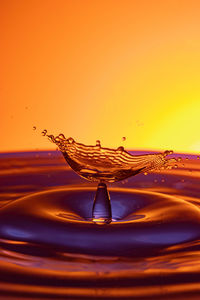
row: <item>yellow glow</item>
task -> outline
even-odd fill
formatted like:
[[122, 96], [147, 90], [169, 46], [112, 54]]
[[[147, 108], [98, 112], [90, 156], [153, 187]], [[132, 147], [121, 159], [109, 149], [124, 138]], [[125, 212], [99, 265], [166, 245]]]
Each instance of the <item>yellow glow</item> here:
[[[45, 0], [41, 1], [10, 0], [1, 2], [0, 13], [1, 42], [0, 55], [1, 74], [0, 87], [1, 110], [0, 151], [30, 150], [56, 148], [39, 133], [45, 128], [54, 134], [62, 132], [67, 136], [72, 136], [75, 140], [88, 144], [95, 144], [96, 139], [100, 139], [104, 147], [117, 147], [121, 145], [129, 149], [170, 149], [183, 152], [200, 152], [199, 134], [200, 130], [199, 114], [200, 110], [200, 20], [199, 16], [200, 1], [196, 0], [188, 1], [184, 0], [166, 1], [154, 0], [150, 1], [114, 0], [88, 0], [64, 1]], [[122, 141], [123, 136], [127, 137], [126, 141]], [[33, 126], [37, 127], [36, 131], [32, 130]]]

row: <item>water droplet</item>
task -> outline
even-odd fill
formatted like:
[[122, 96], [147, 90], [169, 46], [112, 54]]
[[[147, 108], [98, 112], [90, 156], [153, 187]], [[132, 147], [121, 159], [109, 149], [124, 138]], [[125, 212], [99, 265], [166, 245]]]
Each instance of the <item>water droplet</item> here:
[[55, 139], [53, 135], [47, 135], [49, 140], [54, 143], [55, 143]]
[[126, 141], [126, 137], [122, 137], [122, 140], [125, 141]]
[[149, 174], [146, 172], [144, 172], [145, 177], [147, 175]]
[[33, 126], [33, 130], [36, 130], [36, 126]]
[[174, 168], [178, 168], [178, 165], [174, 165]]
[[101, 145], [100, 140], [96, 140], [96, 146], [101, 147]]
[[168, 166], [165, 168], [171, 170], [172, 168], [172, 166]]
[[182, 157], [178, 157], [177, 161], [180, 162], [182, 159]]
[[45, 129], [42, 131], [42, 135], [45, 136], [46, 136], [47, 132], [47, 130]]
[[60, 134], [58, 135], [59, 139], [64, 140], [66, 139], [64, 135], [65, 134]]
[[74, 143], [74, 139], [71, 137], [67, 139], [68, 143], [70, 143], [70, 144]]
[[167, 150], [164, 152], [164, 156], [170, 155], [173, 154], [173, 150]]
[[164, 183], [165, 181], [165, 179], [162, 179], [161, 182]]
[[117, 152], [123, 152], [124, 151], [124, 147], [121, 146], [117, 148]]

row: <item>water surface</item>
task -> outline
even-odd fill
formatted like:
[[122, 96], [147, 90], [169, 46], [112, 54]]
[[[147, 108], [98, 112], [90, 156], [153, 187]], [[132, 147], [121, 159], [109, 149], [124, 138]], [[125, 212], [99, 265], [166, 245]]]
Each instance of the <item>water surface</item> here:
[[142, 174], [111, 184], [109, 188], [112, 206], [113, 221], [108, 225], [98, 226], [90, 221], [92, 205], [96, 188], [96, 183], [90, 183], [81, 178], [68, 167], [62, 155], [57, 151], [49, 152], [7, 153], [0, 154], [1, 169], [0, 174], [0, 244], [0, 281], [1, 299], [137, 299], [199, 299], [200, 295], [200, 207], [199, 193], [200, 163], [196, 156], [190, 156], [182, 155], [183, 159], [176, 169], [156, 171], [146, 176]]

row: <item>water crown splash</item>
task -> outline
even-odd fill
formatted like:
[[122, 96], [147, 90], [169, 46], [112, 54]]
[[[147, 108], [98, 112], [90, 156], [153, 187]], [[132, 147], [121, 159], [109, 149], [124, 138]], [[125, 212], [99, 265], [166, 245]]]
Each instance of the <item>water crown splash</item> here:
[[77, 142], [72, 138], [67, 138], [62, 134], [57, 135], [59, 136], [48, 135], [46, 128], [42, 133], [43, 135], [48, 137], [50, 141], [56, 144], [67, 162], [74, 171], [80, 176], [90, 181], [96, 181], [100, 182], [98, 186], [93, 207], [93, 221], [97, 223], [110, 223], [112, 219], [110, 202], [110, 198], [107, 189], [106, 182], [113, 183], [141, 173], [147, 174], [147, 172], [151, 172], [156, 170], [170, 168], [170, 164], [177, 161], [176, 159], [172, 158], [166, 159], [167, 156], [173, 153], [173, 151], [165, 151], [164, 153], [160, 153], [140, 155], [133, 155], [125, 151], [123, 147], [119, 147], [115, 149], [106, 148], [102, 147], [99, 140], [96, 141], [96, 145], [85, 145]]

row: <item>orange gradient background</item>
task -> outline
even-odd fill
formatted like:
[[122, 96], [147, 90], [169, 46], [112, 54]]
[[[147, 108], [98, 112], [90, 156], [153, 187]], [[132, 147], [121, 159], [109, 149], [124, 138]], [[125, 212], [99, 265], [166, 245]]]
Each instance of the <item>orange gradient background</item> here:
[[[67, 137], [72, 136], [75, 140], [88, 144], [94, 144], [97, 138], [101, 140], [102, 146], [115, 147], [122, 145], [129, 149], [152, 149], [161, 150], [172, 149], [176, 151], [199, 153], [200, 147], [200, 0], [184, 1], [134, 0], [0, 0], [0, 29], [1, 33], [0, 62], [1, 77], [0, 84], [1, 115], [0, 122], [0, 151], [11, 151], [45, 149], [55, 149], [55, 146], [39, 133], [44, 129], [53, 134], [64, 133]], [[122, 141], [122, 136], [126, 136], [126, 141]], [[34, 126], [38, 127], [36, 131], [32, 131]]]

